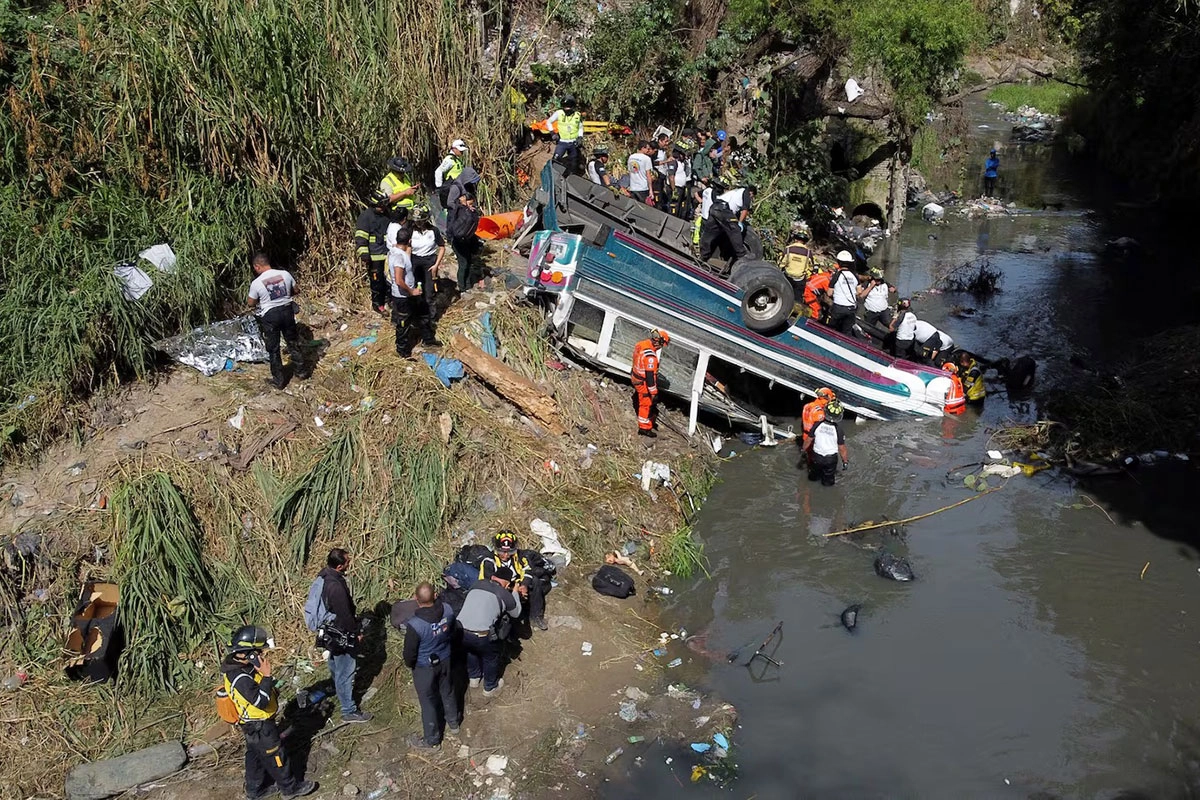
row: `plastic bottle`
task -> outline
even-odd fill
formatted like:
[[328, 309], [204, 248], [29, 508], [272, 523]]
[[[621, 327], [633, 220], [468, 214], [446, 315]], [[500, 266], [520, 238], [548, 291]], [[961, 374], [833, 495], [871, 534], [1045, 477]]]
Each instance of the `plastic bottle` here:
[[619, 747], [612, 752], [606, 757], [605, 762], [607, 765], [612, 763], [623, 754], [623, 747]]

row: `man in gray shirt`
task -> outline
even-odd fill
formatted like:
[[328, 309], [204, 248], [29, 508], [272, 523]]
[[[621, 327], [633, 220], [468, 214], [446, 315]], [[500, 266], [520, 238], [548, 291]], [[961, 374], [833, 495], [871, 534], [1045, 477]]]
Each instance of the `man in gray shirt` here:
[[478, 687], [482, 680], [485, 697], [491, 697], [504, 685], [499, 675], [502, 643], [495, 631], [503, 615], [518, 617], [521, 613], [520, 595], [513, 589], [514, 575], [509, 567], [501, 567], [488, 579], [480, 579], [470, 588], [458, 617], [463, 630], [463, 640], [467, 655], [467, 668], [471, 688]]

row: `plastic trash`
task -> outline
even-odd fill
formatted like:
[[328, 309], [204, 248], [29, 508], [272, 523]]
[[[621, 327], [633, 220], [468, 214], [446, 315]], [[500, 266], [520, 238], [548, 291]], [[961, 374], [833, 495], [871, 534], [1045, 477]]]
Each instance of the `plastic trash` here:
[[937, 203], [931, 202], [925, 205], [922, 209], [922, 218], [928, 222], [935, 222], [944, 218], [945, 214], [945, 207]]
[[645, 741], [645, 737], [638, 735], [628, 736], [628, 743], [633, 744], [640, 743]]
[[730, 744], [726, 736], [722, 733], [717, 732], [713, 736], [713, 741], [719, 746], [727, 750], [729, 748]]
[[227, 419], [228, 424], [229, 424], [236, 429], [242, 430], [245, 419], [245, 406], [239, 406], [236, 414]]
[[691, 775], [691, 782], [695, 783], [702, 779], [707, 772], [707, 771], [703, 766], [697, 765], [693, 767]]
[[657, 592], [663, 595], [668, 595], [672, 594], [672, 590], [669, 587], [663, 586], [661, 587], [652, 587], [653, 591]]
[[988, 457], [994, 460], [1003, 460], [1003, 453], [998, 450], [988, 450], [987, 453]]
[[630, 722], [636, 721], [638, 717], [638, 710], [636, 704], [632, 701], [625, 701], [620, 704], [618, 715], [623, 721]]
[[623, 747], [618, 747], [608, 755], [605, 759], [605, 764], [610, 764], [612, 763], [623, 754]]
[[584, 739], [587, 735], [585, 726], [583, 723], [579, 723], [577, 727], [576, 734], [576, 739]]
[[681, 658], [676, 658], [667, 664], [667, 668], [674, 668], [679, 666], [683, 663]]
[[440, 382], [448, 388], [452, 381], [462, 379], [465, 374], [465, 367], [460, 360], [444, 357], [430, 353], [423, 353], [422, 358], [433, 371]]
[[581, 654], [585, 656], [590, 656], [592, 653], [593, 647], [592, 643], [584, 641], [581, 645]]
[[712, 749], [712, 744], [705, 742], [699, 742], [697, 743], [691, 743], [690, 748], [697, 753], [705, 753]]

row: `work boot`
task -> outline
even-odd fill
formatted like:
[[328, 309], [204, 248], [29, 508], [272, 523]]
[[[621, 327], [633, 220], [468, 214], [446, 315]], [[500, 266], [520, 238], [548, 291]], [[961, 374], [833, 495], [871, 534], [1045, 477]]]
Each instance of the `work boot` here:
[[447, 724], [447, 730], [448, 734], [454, 736], [459, 736], [461, 729], [461, 725], [451, 725]]
[[373, 719], [373, 714], [360, 710], [349, 714], [343, 714], [341, 717], [341, 721], [347, 723], [363, 723], [368, 722]]
[[435, 338], [430, 338], [422, 341], [423, 346], [428, 347], [440, 347], [444, 344], [439, 340]]
[[266, 800], [280, 795], [280, 789], [276, 783], [256, 794], [248, 792], [246, 794], [246, 800]]
[[638, 436], [643, 436], [649, 438], [657, 438], [657, 434], [654, 430], [650, 429], [638, 429]]
[[407, 742], [410, 747], [414, 749], [425, 750], [439, 750], [441, 747], [441, 743], [436, 744], [430, 744], [425, 740], [421, 734], [413, 734], [408, 738]]
[[290, 800], [291, 798], [307, 796], [313, 793], [318, 787], [316, 782], [306, 780], [301, 783], [294, 792], [282, 794], [285, 800]]
[[484, 697], [491, 697], [498, 693], [503, 688], [504, 684], [503, 678], [499, 678], [496, 687], [490, 690], [485, 689], [482, 693]]

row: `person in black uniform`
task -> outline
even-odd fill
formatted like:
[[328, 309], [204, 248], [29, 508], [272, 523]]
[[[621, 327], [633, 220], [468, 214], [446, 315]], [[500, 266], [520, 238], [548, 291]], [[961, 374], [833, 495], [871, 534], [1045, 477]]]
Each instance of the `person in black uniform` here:
[[221, 665], [225, 691], [237, 710], [238, 720], [236, 724], [246, 743], [245, 768], [245, 795], [248, 800], [259, 800], [280, 792], [285, 799], [312, 794], [317, 788], [316, 782], [298, 779], [293, 773], [282, 745], [279, 731], [274, 719], [278, 706], [278, 694], [270, 665], [263, 652], [271, 645], [269, 633], [258, 626], [244, 626], [233, 634], [229, 651]]
[[369, 199], [367, 205], [357, 218], [354, 239], [357, 256], [364, 267], [369, 281], [372, 307], [381, 314], [387, 313], [390, 291], [386, 276], [386, 267], [388, 248], [386, 239], [388, 227], [391, 221], [388, 215], [389, 197], [383, 190], [376, 190]]

